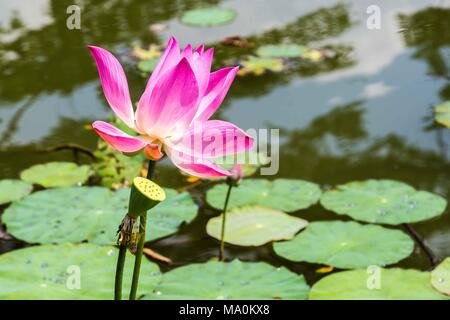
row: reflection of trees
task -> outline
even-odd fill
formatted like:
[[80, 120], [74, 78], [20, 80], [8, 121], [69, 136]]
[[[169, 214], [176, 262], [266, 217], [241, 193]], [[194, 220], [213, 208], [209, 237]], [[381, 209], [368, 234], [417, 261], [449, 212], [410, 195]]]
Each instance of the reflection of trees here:
[[[441, 77], [449, 77], [450, 65], [447, 65], [449, 60], [444, 58], [440, 49], [450, 45], [450, 9], [442, 8], [428, 8], [409, 15], [399, 15], [399, 22], [403, 31], [403, 35], [406, 45], [410, 47], [415, 47], [418, 49], [413, 57], [425, 60], [429, 66], [429, 72], [433, 75]], [[441, 90], [441, 95], [443, 99], [450, 99], [450, 85], [448, 85]]]
[[403, 138], [395, 135], [390, 135], [369, 140], [363, 124], [363, 109], [359, 107], [361, 102], [355, 102], [347, 105], [338, 107], [326, 115], [318, 117], [305, 129], [289, 131], [284, 129], [279, 132], [286, 134], [287, 142], [280, 147], [280, 176], [300, 177], [323, 184], [337, 184], [359, 179], [378, 178], [396, 179], [410, 183], [419, 188], [429, 190], [450, 190], [450, 164], [443, 155], [430, 151], [425, 151], [413, 146], [408, 145]]
[[[101, 1], [85, 0], [81, 1], [82, 13], [82, 30], [67, 30], [66, 25], [66, 8], [73, 3], [69, 0], [52, 0], [50, 8], [50, 14], [54, 20], [52, 24], [35, 31], [22, 30], [22, 35], [12, 42], [0, 44], [0, 50], [17, 52], [18, 59], [11, 61], [2, 61], [0, 56], [0, 67], [3, 71], [0, 89], [0, 101], [17, 101], [28, 95], [57, 92], [65, 94], [71, 92], [75, 88], [97, 77], [96, 72], [88, 55], [86, 45], [92, 43], [111, 48], [119, 44], [138, 39], [145, 43], [158, 41], [156, 36], [148, 30], [148, 24], [164, 21], [174, 17], [184, 10], [204, 4], [213, 4], [220, 1], [192, 0], [179, 1], [171, 0], [160, 1], [150, 0], [126, 1]], [[276, 43], [287, 37], [296, 42], [304, 44], [336, 36], [351, 25], [346, 6], [338, 5], [333, 7], [320, 9], [280, 28], [248, 38], [254, 43]], [[297, 73], [303, 75], [312, 75], [348, 66], [350, 62], [347, 56], [349, 47], [339, 47], [337, 59], [330, 59], [326, 63], [302, 64], [293, 72], [268, 78], [264, 76], [250, 81], [243, 80], [237, 95], [261, 95], [274, 85], [286, 83]], [[223, 66], [228, 58], [234, 56], [238, 57], [251, 52], [254, 48], [233, 48], [216, 44], [216, 66]], [[142, 79], [136, 74], [130, 77], [129, 82], [133, 85], [137, 79], [142, 83]]]
[[159, 1], [153, 0], [120, 1], [108, 0], [102, 1], [86, 0], [78, 1], [82, 9], [82, 30], [68, 30], [66, 26], [66, 8], [74, 2], [70, 0], [52, 0], [49, 14], [55, 19], [53, 23], [38, 30], [23, 30], [22, 35], [13, 42], [0, 44], [0, 49], [16, 52], [20, 57], [13, 61], [0, 61], [0, 68], [2, 72], [0, 91], [0, 101], [17, 101], [28, 95], [36, 95], [46, 92], [68, 93], [78, 86], [97, 77], [96, 73], [88, 56], [86, 44], [93, 43], [109, 47], [141, 37], [143, 41], [155, 42], [157, 37], [148, 30], [148, 24], [170, 19], [181, 11], [205, 3], [215, 3], [219, 1], [203, 0], [187, 0], [183, 1], [169, 0]]

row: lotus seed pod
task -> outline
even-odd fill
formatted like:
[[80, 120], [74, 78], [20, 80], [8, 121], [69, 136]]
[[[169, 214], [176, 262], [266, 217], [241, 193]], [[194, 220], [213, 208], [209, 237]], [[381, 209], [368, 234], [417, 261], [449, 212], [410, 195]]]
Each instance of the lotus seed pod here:
[[165, 200], [166, 196], [164, 190], [160, 186], [148, 179], [140, 177], [133, 178], [133, 184], [131, 190], [129, 205], [129, 211], [128, 215], [132, 217], [137, 217], [144, 214], [147, 211], [162, 201]]

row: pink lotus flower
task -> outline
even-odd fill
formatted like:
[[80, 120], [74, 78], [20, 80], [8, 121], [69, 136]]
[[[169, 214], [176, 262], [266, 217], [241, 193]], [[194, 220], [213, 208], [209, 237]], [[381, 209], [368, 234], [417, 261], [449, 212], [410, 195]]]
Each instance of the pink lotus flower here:
[[138, 136], [129, 135], [110, 124], [102, 121], [95, 121], [92, 126], [100, 136], [115, 149], [128, 155], [143, 150], [149, 159], [158, 160], [166, 153], [170, 159], [178, 168], [187, 173], [202, 178], [211, 178], [231, 175], [228, 171], [211, 161], [212, 158], [242, 152], [252, 148], [253, 139], [242, 130], [229, 122], [217, 120], [208, 120], [221, 104], [225, 97], [239, 68], [226, 68], [210, 73], [213, 54], [213, 48], [204, 51], [204, 45], [199, 46], [194, 52], [189, 44], [181, 53], [176, 39], [172, 37], [151, 76], [134, 112], [124, 71], [116, 58], [107, 50], [93, 46], [88, 46], [96, 62], [105, 96], [114, 113], [129, 127], [136, 132]]

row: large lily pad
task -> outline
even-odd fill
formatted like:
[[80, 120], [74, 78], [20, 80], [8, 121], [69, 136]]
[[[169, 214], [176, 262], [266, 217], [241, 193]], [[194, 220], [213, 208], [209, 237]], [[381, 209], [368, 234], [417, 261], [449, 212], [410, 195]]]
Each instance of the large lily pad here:
[[[50, 245], [36, 246], [13, 251], [0, 256], [0, 299], [113, 299], [115, 271], [118, 252], [116, 248], [108, 246], [100, 246], [92, 244], [62, 244], [60, 245]], [[157, 265], [145, 260], [142, 264], [138, 296], [152, 291], [161, 278], [161, 274]], [[127, 297], [131, 282], [134, 260], [132, 255], [127, 253], [128, 257], [125, 264], [123, 290], [123, 296]], [[79, 275], [79, 282], [76, 276]]]
[[[128, 188], [113, 192], [106, 188], [100, 187], [71, 187], [45, 190], [37, 192], [20, 201], [14, 203], [4, 211], [3, 219], [8, 231], [16, 237], [31, 243], [56, 243], [88, 241], [99, 244], [115, 244], [118, 227], [127, 211], [130, 192]], [[147, 240], [155, 239], [175, 232], [180, 224], [193, 218], [197, 212], [197, 208], [187, 193], [177, 194], [174, 190], [166, 189], [166, 200], [151, 210], [148, 216], [147, 233]]]
[[391, 269], [378, 269], [374, 268], [366, 270], [354, 270], [335, 273], [324, 278], [314, 284], [309, 295], [309, 300], [414, 300], [440, 300], [447, 298], [433, 289], [429, 283], [430, 273], [413, 270], [407, 270], [395, 268]]
[[268, 71], [273, 72], [280, 72], [286, 69], [286, 65], [284, 64], [283, 60], [278, 58], [256, 57], [250, 57], [240, 62], [241, 66], [242, 66], [238, 72], [238, 74], [243, 76], [248, 74], [252, 74], [256, 76], [262, 75]]
[[14, 203], [4, 211], [3, 221], [6, 225], [7, 231], [16, 237], [31, 243], [55, 243], [88, 241], [101, 244], [111, 244], [115, 243], [116, 232], [123, 216], [127, 213], [129, 190], [125, 189], [114, 192], [102, 187], [70, 187], [45, 190], [34, 193], [22, 200]]
[[397, 262], [409, 256], [412, 252], [414, 248], [414, 243], [412, 239], [400, 230], [392, 230], [376, 225], [363, 225], [355, 222], [329, 221], [324, 222], [315, 222], [311, 223], [306, 230], [290, 241], [275, 244], [273, 249], [280, 255], [290, 260], [318, 263], [345, 269], [357, 268], [361, 268], [373, 265], [383, 266]]
[[447, 101], [443, 103], [436, 106], [434, 110], [435, 112], [435, 120], [439, 123], [449, 128], [450, 128], [450, 101]]
[[230, 299], [256, 300], [269, 299], [305, 299], [308, 293], [309, 288], [305, 281], [303, 276], [295, 274], [283, 268], [276, 268], [264, 263], [245, 263], [238, 260], [227, 263], [213, 261], [203, 264], [194, 264], [179, 268], [164, 274], [163, 279], [155, 292], [144, 298], [155, 299], [172, 299], [176, 300], [193, 299]]
[[234, 10], [214, 7], [209, 8], [204, 8], [189, 10], [183, 13], [180, 19], [182, 23], [189, 25], [196, 26], [204, 27], [220, 25], [226, 24], [234, 20], [236, 16], [236, 12]]
[[37, 184], [47, 188], [56, 187], [65, 187], [83, 184], [89, 177], [92, 173], [88, 165], [82, 165], [80, 166], [74, 163], [68, 162], [50, 162], [48, 163], [35, 165], [21, 172], [20, 177], [21, 179], [30, 183]]
[[4, 180], [0, 180], [0, 205], [3, 204], [19, 200], [24, 197], [28, 195], [33, 189], [32, 185], [26, 182], [20, 180], [6, 179]]
[[441, 292], [447, 295], [450, 295], [450, 257], [447, 257], [444, 261], [439, 264], [431, 273], [431, 283], [434, 288], [440, 292]]
[[420, 221], [436, 217], [444, 212], [447, 204], [445, 199], [432, 193], [424, 191], [416, 191], [413, 187], [401, 182], [390, 180], [367, 180], [359, 182], [352, 182], [337, 186], [336, 189], [325, 192], [321, 199], [321, 204], [326, 208], [339, 214], [346, 214], [357, 220], [373, 223], [378, 223], [395, 225]]
[[[259, 246], [271, 241], [284, 240], [290, 239], [300, 230], [306, 227], [308, 222], [302, 219], [290, 216], [280, 211], [268, 208], [257, 206], [247, 206], [234, 209], [228, 212], [226, 218], [225, 241], [234, 245], [247, 246]], [[221, 236], [222, 215], [209, 220], [207, 226], [207, 233], [218, 240]]]
[[257, 55], [262, 57], [283, 58], [293, 58], [300, 57], [305, 54], [309, 49], [301, 45], [293, 44], [279, 44], [277, 45], [265, 45], [258, 48], [256, 52]]
[[165, 189], [167, 199], [149, 211], [147, 221], [147, 240], [151, 240], [166, 236], [177, 231], [180, 225], [184, 222], [189, 222], [196, 216], [198, 209], [188, 192], [177, 193], [174, 189]]
[[[258, 205], [283, 211], [290, 212], [306, 208], [316, 203], [320, 197], [321, 193], [319, 186], [313, 183], [301, 180], [281, 179], [277, 179], [272, 181], [260, 179], [248, 179], [243, 181], [237, 188], [233, 188], [229, 201], [228, 208], [230, 209], [238, 206], [251, 205]], [[221, 184], [215, 186], [207, 192], [207, 202], [214, 207], [222, 210], [228, 186], [225, 184]]]

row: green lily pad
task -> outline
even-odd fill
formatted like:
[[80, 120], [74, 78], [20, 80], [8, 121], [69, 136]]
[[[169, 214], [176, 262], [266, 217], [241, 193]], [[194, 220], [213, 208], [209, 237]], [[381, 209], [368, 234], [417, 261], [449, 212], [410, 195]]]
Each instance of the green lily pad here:
[[91, 174], [90, 166], [86, 165], [77, 166], [77, 164], [69, 162], [50, 162], [48, 163], [35, 165], [21, 172], [20, 177], [23, 180], [27, 182], [40, 185], [47, 188], [56, 187], [65, 187], [79, 185], [84, 183], [88, 179]]
[[32, 185], [26, 182], [19, 180], [6, 179], [4, 180], [0, 180], [0, 205], [3, 204], [19, 200], [24, 197], [28, 195], [33, 189]]
[[433, 289], [429, 283], [430, 273], [396, 268], [390, 269], [376, 269], [370, 270], [354, 270], [335, 273], [324, 278], [314, 284], [309, 295], [309, 300], [443, 300], [448, 298]]
[[325, 192], [321, 199], [321, 204], [326, 208], [339, 214], [345, 214], [357, 220], [373, 223], [378, 223], [396, 225], [404, 223], [411, 223], [429, 219], [444, 213], [447, 203], [445, 199], [432, 193], [424, 191], [416, 191], [413, 187], [401, 182], [390, 180], [367, 180], [359, 182], [352, 182], [338, 186], [336, 189]]
[[434, 110], [435, 114], [435, 120], [439, 123], [449, 128], [450, 128], [450, 101], [447, 101], [443, 103], [436, 106]]
[[234, 165], [238, 164], [242, 166], [243, 176], [248, 177], [256, 173], [259, 168], [270, 163], [270, 159], [262, 153], [257, 152], [253, 150], [237, 154], [227, 155], [224, 157], [213, 158], [212, 161], [221, 166], [227, 170], [231, 170]]
[[203, 27], [213, 26], [226, 24], [232, 22], [236, 16], [236, 12], [234, 10], [214, 7], [209, 8], [204, 8], [189, 10], [183, 13], [180, 19], [182, 23], [189, 25]]
[[177, 193], [174, 189], [164, 189], [166, 194], [166, 200], [161, 203], [149, 211], [147, 221], [147, 240], [151, 240], [163, 237], [176, 232], [181, 224], [190, 222], [197, 214], [198, 209], [188, 192]]
[[286, 65], [284, 64], [282, 59], [276, 58], [253, 57], [249, 57], [249, 58], [240, 62], [241, 66], [240, 70], [238, 71], [238, 75], [243, 75], [252, 74], [258, 76], [263, 74], [267, 71], [276, 72], [280, 72], [286, 69]]
[[261, 57], [282, 58], [293, 58], [300, 57], [307, 52], [307, 48], [303, 46], [295, 44], [279, 44], [277, 45], [266, 45], [262, 46], [257, 49], [256, 54]]
[[446, 294], [446, 295], [450, 295], [450, 257], [447, 257], [444, 261], [439, 264], [431, 273], [431, 283], [434, 288], [440, 292]]
[[312, 263], [318, 263], [345, 269], [362, 268], [373, 265], [383, 266], [395, 263], [409, 256], [412, 252], [414, 248], [414, 243], [412, 239], [400, 230], [392, 230], [376, 225], [363, 225], [352, 221], [348, 222], [336, 221], [327, 221], [325, 222], [316, 222], [310, 223], [307, 229], [296, 236], [293, 240], [274, 244], [274, 248], [277, 254], [293, 261], [304, 261]]
[[245, 263], [237, 260], [228, 263], [213, 261], [203, 264], [194, 264], [176, 269], [164, 274], [161, 282], [154, 293], [144, 297], [151, 300], [160, 299], [169, 299], [178, 300], [193, 299], [197, 300], [222, 299], [262, 300], [273, 299], [305, 299], [308, 293], [309, 288], [303, 276], [295, 274], [284, 268], [276, 268], [264, 263]]
[[[2, 218], [7, 227], [7, 231], [18, 238], [31, 243], [63, 243], [68, 242], [77, 243], [86, 240], [93, 243], [110, 245], [115, 244], [118, 227], [128, 210], [128, 205], [130, 190], [126, 188], [113, 192], [106, 188], [100, 187], [72, 187], [52, 189], [36, 192], [22, 200], [14, 203], [5, 211]], [[167, 198], [163, 203], [152, 209], [148, 215], [147, 240], [155, 239], [173, 233], [183, 221], [188, 221], [196, 216], [197, 208], [187, 193], [177, 194], [175, 190], [165, 189]]]
[[[291, 239], [300, 230], [307, 227], [308, 221], [288, 215], [280, 211], [268, 208], [257, 206], [246, 206], [237, 208], [227, 212], [225, 234], [224, 238], [226, 242], [236, 245], [245, 246], [259, 246], [271, 241], [284, 240]], [[209, 235], [220, 240], [221, 235], [222, 215], [209, 220], [206, 228]]]
[[[0, 255], [0, 299], [44, 299], [48, 300], [59, 299], [63, 300], [76, 299], [113, 299], [115, 271], [118, 251], [115, 247], [93, 245], [95, 244], [61, 244], [59, 245], [51, 245], [35, 246], [10, 252]], [[157, 265], [145, 260], [142, 264], [138, 296], [147, 293], [152, 292], [161, 278], [161, 274]], [[123, 297], [127, 297], [131, 282], [134, 260], [132, 255], [128, 252], [124, 272]]]
[[45, 190], [34, 193], [22, 200], [14, 203], [4, 211], [3, 221], [6, 225], [7, 231], [18, 238], [31, 243], [44, 243], [49, 244], [56, 243], [89, 241], [100, 244], [114, 244], [117, 230], [122, 218], [127, 212], [129, 193], [129, 189], [124, 189], [114, 192], [102, 187], [70, 187]]
[[154, 59], [147, 60], [143, 60], [138, 63], [137, 66], [138, 67], [140, 71], [145, 72], [146, 74], [153, 71], [155, 68], [159, 60], [159, 58], [152, 58]]
[[[321, 193], [319, 186], [313, 183], [301, 180], [285, 179], [276, 179], [272, 181], [260, 179], [248, 179], [242, 181], [238, 187], [232, 189], [229, 201], [228, 208], [231, 209], [239, 206], [250, 205], [256, 205], [276, 209], [283, 211], [290, 212], [306, 208], [316, 203], [320, 197]], [[222, 210], [228, 186], [225, 184], [221, 184], [215, 186], [207, 192], [207, 201], [211, 206]]]

